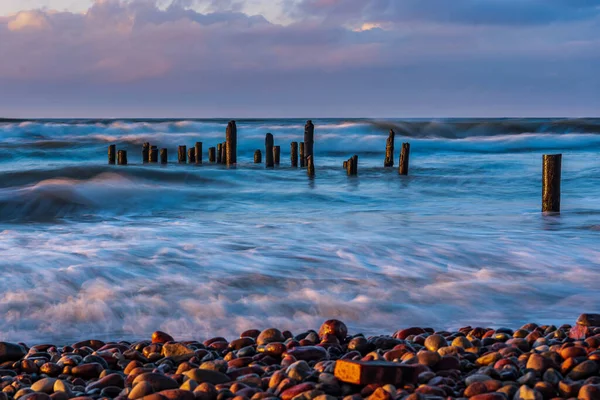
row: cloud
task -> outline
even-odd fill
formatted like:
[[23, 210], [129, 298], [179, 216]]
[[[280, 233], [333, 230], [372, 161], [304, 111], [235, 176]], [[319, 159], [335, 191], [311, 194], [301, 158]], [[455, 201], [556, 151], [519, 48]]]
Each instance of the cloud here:
[[41, 12], [37, 11], [24, 11], [18, 13], [12, 18], [8, 21], [7, 25], [8, 31], [35, 30], [44, 30], [50, 27], [45, 14]]

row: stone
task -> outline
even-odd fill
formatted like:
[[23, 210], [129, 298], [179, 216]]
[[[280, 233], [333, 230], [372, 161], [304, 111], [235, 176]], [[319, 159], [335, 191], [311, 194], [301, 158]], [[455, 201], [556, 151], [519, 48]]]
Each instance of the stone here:
[[175, 389], [179, 387], [179, 386], [175, 380], [165, 375], [158, 373], [152, 372], [144, 373], [136, 377], [133, 381], [133, 385], [135, 390], [136, 385], [145, 382], [150, 384], [154, 392], [170, 389]]
[[543, 400], [542, 394], [537, 391], [538, 390], [533, 389], [528, 386], [524, 385], [522, 385], [519, 389], [517, 393], [515, 395], [513, 399], [516, 400]]
[[312, 369], [305, 360], [301, 360], [294, 363], [287, 368], [286, 373], [289, 378], [294, 379], [300, 382], [304, 381], [308, 377], [312, 374]]
[[482, 374], [475, 374], [468, 376], [465, 380], [465, 384], [468, 386], [476, 382], [483, 382], [494, 379], [488, 375]]
[[538, 372], [543, 373], [549, 367], [549, 363], [547, 359], [546, 359], [542, 356], [538, 354], [532, 354], [529, 358], [527, 362], [526, 367], [528, 369], [532, 369]]
[[569, 338], [576, 340], [583, 340], [590, 336], [590, 331], [589, 327], [582, 325], [576, 325], [569, 330]]
[[486, 366], [494, 364], [502, 358], [501, 354], [497, 352], [493, 352], [487, 354], [480, 357], [476, 360], [476, 364], [482, 366]]
[[97, 381], [90, 384], [86, 387], [86, 392], [96, 389], [102, 389], [106, 387], [113, 386], [124, 388], [124, 378], [120, 374], [114, 373], [115, 374], [110, 374], [103, 377]]
[[335, 319], [331, 319], [323, 323], [320, 328], [318, 334], [320, 339], [323, 339], [325, 335], [330, 334], [335, 336], [341, 341], [345, 340], [348, 334], [348, 330], [345, 324], [340, 321]]
[[193, 357], [194, 357], [195, 353], [192, 349], [180, 343], [168, 343], [163, 345], [162, 350], [162, 354], [164, 357], [168, 357], [172, 358], [174, 362], [179, 363], [188, 360]]
[[54, 392], [54, 388], [55, 382], [58, 380], [55, 378], [44, 378], [39, 380], [31, 385], [31, 389], [35, 392], [41, 392], [49, 394], [51, 394]]
[[70, 384], [66, 381], [58, 379], [57, 379], [54, 384], [53, 391], [55, 393], [59, 392], [63, 392], [67, 394], [69, 398], [73, 396], [72, 390]]
[[559, 372], [552, 368], [549, 368], [543, 375], [543, 381], [547, 382], [555, 386], [563, 379], [562, 375]]
[[585, 379], [597, 373], [598, 371], [598, 365], [595, 361], [587, 360], [577, 365], [569, 372], [568, 377], [574, 380], [580, 380]]
[[188, 371], [183, 374], [193, 380], [195, 380], [198, 384], [205, 383], [209, 383], [214, 385], [227, 383], [232, 380], [226, 374], [216, 371], [209, 370], [196, 368]]
[[311, 382], [309, 383], [304, 383], [297, 385], [291, 387], [283, 391], [280, 395], [281, 400], [290, 400], [302, 393], [314, 390], [315, 384]]
[[421, 350], [417, 355], [418, 360], [419, 364], [425, 365], [429, 367], [433, 367], [437, 364], [439, 363], [442, 358], [437, 352], [425, 350]]
[[88, 379], [97, 378], [104, 369], [101, 364], [97, 363], [90, 363], [86, 364], [83, 364], [73, 367], [71, 374], [74, 376], [80, 377], [84, 379]]
[[23, 346], [16, 344], [5, 342], [0, 342], [0, 363], [8, 361], [17, 361], [23, 358], [27, 353]]
[[458, 336], [460, 337], [456, 337], [452, 342], [451, 345], [455, 347], [459, 347], [465, 349], [471, 348], [472, 344], [467, 338], [463, 336]]
[[44, 393], [33, 392], [25, 395], [21, 397], [19, 397], [19, 400], [51, 400], [51, 398], [48, 394]]
[[405, 329], [396, 332], [394, 335], [395, 338], [403, 340], [410, 336], [413, 336], [425, 334], [426, 332], [425, 330], [419, 327], [413, 327]]
[[285, 342], [285, 338], [282, 333], [282, 332], [275, 328], [270, 328], [261, 332], [256, 341], [257, 345], [265, 345], [269, 343], [276, 342]]
[[174, 342], [174, 340], [172, 336], [164, 332], [160, 331], [154, 331], [152, 335], [152, 343], [161, 343]]
[[376, 361], [366, 362], [343, 360], [337, 360], [335, 367], [334, 374], [337, 379], [343, 382], [359, 385], [378, 384], [390, 384], [399, 385], [405, 382], [411, 383], [417, 381], [419, 372], [424, 372], [413, 367], [413, 366], [383, 361]]
[[298, 360], [313, 361], [319, 361], [328, 358], [328, 354], [326, 349], [322, 347], [318, 346], [299, 346], [288, 350], [287, 353], [288, 355], [292, 356]]
[[589, 327], [600, 327], [600, 314], [589, 314], [583, 313], [585, 314], [581, 314], [577, 320], [577, 325], [579, 325]]
[[170, 390], [165, 390], [158, 392], [159, 395], [169, 400], [195, 400], [195, 398], [194, 394], [190, 391], [183, 390], [179, 389], [168, 389]]
[[469, 398], [477, 395], [484, 394], [488, 392], [488, 389], [484, 382], [475, 382], [467, 387], [464, 392], [465, 397], [469, 397]]
[[447, 341], [446, 340], [443, 336], [436, 334], [435, 334], [426, 338], [424, 346], [429, 350], [433, 352], [437, 352], [440, 348], [445, 347], [448, 345]]
[[581, 400], [600, 400], [600, 385], [594, 385], [588, 384], [590, 385], [586, 385], [582, 386], [578, 394], [577, 398]]
[[502, 393], [496, 392], [494, 393], [490, 393], [477, 395], [470, 398], [470, 400], [507, 400], [507, 397]]

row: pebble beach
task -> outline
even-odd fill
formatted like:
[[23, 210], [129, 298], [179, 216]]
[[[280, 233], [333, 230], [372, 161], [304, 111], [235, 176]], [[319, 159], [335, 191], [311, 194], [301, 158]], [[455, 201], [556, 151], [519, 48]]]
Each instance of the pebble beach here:
[[165, 332], [155, 331], [150, 338], [134, 342], [118, 341], [84, 340], [70, 345], [38, 344], [30, 347], [23, 343], [0, 342], [0, 400], [136, 399], [153, 400], [277, 400], [353, 400], [442, 399], [467, 398], [475, 400], [541, 399], [600, 399], [600, 314], [582, 314], [573, 325], [554, 326], [529, 323], [519, 327], [495, 329], [469, 326], [453, 331], [437, 331], [428, 327], [407, 327], [386, 335], [372, 336], [349, 332], [347, 326], [340, 320], [326, 320], [319, 329], [293, 333], [275, 328], [246, 330], [236, 338], [213, 337], [202, 340], [180, 341]]

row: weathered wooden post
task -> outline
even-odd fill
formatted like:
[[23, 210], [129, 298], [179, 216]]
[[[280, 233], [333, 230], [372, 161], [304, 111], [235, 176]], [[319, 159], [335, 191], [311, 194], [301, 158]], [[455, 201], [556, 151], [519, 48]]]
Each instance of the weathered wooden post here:
[[152, 163], [157, 163], [158, 161], [158, 150], [157, 146], [151, 146], [149, 157], [149, 162]]
[[393, 167], [394, 163], [394, 146], [395, 132], [392, 130], [390, 130], [388, 138], [386, 142], [386, 155], [384, 163], [384, 167]]
[[349, 160], [347, 160], [343, 162], [343, 169], [347, 171], [348, 161]]
[[305, 145], [302, 141], [299, 145], [299, 151], [300, 163], [300, 167], [302, 168], [306, 167], [305, 149]]
[[210, 164], [211, 163], [215, 163], [216, 161], [216, 149], [215, 147], [210, 147], [208, 150], [208, 154]]
[[123, 150], [119, 150], [117, 153], [117, 161], [118, 165], [127, 165], [127, 151]]
[[188, 161], [190, 164], [194, 164], [196, 163], [195, 154], [195, 148], [189, 148], [188, 151]]
[[266, 134], [265, 145], [265, 155], [266, 167], [269, 168], [273, 168], [274, 166], [274, 150], [273, 152], [274, 140], [273, 136], [270, 132]]
[[150, 150], [150, 143], [146, 142], [144, 144], [143, 142], [142, 155], [142, 161], [143, 163], [147, 163], [149, 162]]
[[167, 164], [168, 162], [168, 152], [166, 148], [162, 148], [161, 150], [160, 148], [160, 160], [161, 164]]
[[186, 160], [187, 155], [186, 152], [187, 150], [185, 145], [181, 145], [179, 146], [178, 147], [178, 162], [183, 164], [187, 163], [187, 158]]
[[116, 160], [116, 145], [112, 144], [113, 145], [109, 145], [108, 150], [108, 164], [113, 165], [115, 164]]
[[227, 150], [227, 142], [223, 142], [222, 144], [221, 151], [221, 163], [226, 164]]
[[298, 167], [298, 142], [291, 142], [290, 148], [290, 152], [291, 166], [294, 167]]
[[255, 164], [259, 164], [262, 163], [262, 155], [261, 150], [256, 150], [254, 154], [254, 162]]
[[314, 165], [313, 156], [309, 156], [307, 159], [307, 175], [310, 177], [314, 177], [315, 175], [315, 169]]
[[346, 170], [348, 176], [351, 176], [353, 172], [353, 170], [352, 166], [353, 162], [352, 158], [349, 158], [344, 164], [344, 166]]
[[408, 175], [409, 167], [410, 145], [410, 143], [403, 143], [400, 157], [399, 174], [402, 175]]
[[[304, 140], [305, 146], [305, 157], [308, 159], [309, 156], [314, 156], [313, 152], [314, 148], [314, 126], [311, 120], [308, 120], [305, 126]], [[314, 159], [313, 162], [314, 164]]]
[[273, 148], [273, 152], [274, 164], [278, 166], [280, 165], [280, 157], [281, 147], [279, 146], [274, 146]]
[[222, 162], [222, 158], [223, 148], [222, 150], [223, 145], [222, 143], [218, 143], [217, 146], [217, 161], [216, 159], [217, 164], [223, 163]]
[[560, 212], [561, 184], [561, 176], [562, 154], [556, 154], [552, 155], [543, 155], [542, 202], [542, 212], [553, 212], [558, 213]]
[[202, 142], [196, 142], [195, 145], [195, 163], [198, 164], [202, 164]]
[[237, 164], [237, 131], [236, 122], [232, 120], [228, 124], [226, 131], [226, 161], [225, 161], [228, 166]]
[[352, 158], [352, 161], [353, 175], [358, 175], [358, 155], [354, 155]]

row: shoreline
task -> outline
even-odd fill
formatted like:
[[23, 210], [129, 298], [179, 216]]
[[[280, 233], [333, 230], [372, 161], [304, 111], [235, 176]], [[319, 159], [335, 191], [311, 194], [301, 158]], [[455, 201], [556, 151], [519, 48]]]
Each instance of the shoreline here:
[[477, 327], [464, 327], [452, 332], [409, 326], [390, 335], [367, 337], [350, 333], [343, 321], [327, 320], [318, 331], [309, 330], [296, 335], [275, 328], [243, 331], [238, 338], [230, 341], [220, 336], [203, 341], [177, 341], [167, 333], [155, 331], [150, 340], [135, 342], [107, 342], [91, 339], [60, 347], [48, 343], [27, 347], [23, 344], [0, 342], [0, 400], [136, 399], [155, 400], [260, 400], [264, 399], [299, 400], [332, 400], [336, 398], [382, 400], [441, 398], [469, 398], [477, 400], [577, 398], [598, 399], [600, 395], [600, 314], [582, 314], [574, 325], [544, 326], [530, 323], [521, 327], [492, 329]]

